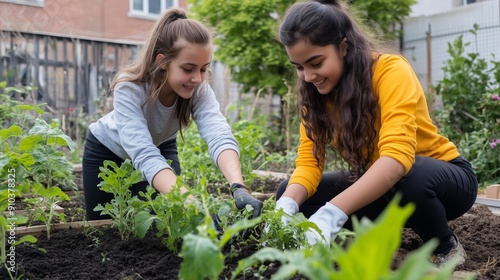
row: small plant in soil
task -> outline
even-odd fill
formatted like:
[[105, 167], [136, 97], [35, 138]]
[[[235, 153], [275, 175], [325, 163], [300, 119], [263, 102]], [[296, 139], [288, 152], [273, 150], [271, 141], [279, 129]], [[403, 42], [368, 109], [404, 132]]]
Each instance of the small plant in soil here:
[[[23, 194], [30, 193], [32, 184], [36, 182], [49, 186], [56, 186], [69, 189], [76, 188], [72, 165], [67, 159], [62, 149], [74, 150], [76, 146], [72, 139], [61, 130], [57, 121], [47, 123], [42, 117], [44, 104], [31, 105], [21, 104], [2, 93], [0, 99], [6, 99], [10, 101], [0, 105], [0, 117], [4, 128], [0, 130], [0, 178], [7, 178], [7, 169], [13, 169], [16, 181], [16, 188]], [[12, 88], [5, 88], [6, 92], [16, 90]], [[2, 89], [2, 83], [0, 83], [0, 89]], [[5, 111], [10, 113], [4, 115]]]
[[68, 195], [62, 191], [59, 187], [54, 186], [50, 187], [51, 186], [45, 187], [39, 183], [35, 183], [32, 188], [32, 198], [25, 198], [24, 201], [27, 202], [32, 211], [28, 211], [32, 221], [39, 221], [45, 224], [46, 228], [47, 235], [47, 239], [50, 239], [51, 230], [51, 226], [54, 218], [58, 218], [61, 222], [66, 222], [64, 213], [57, 213], [55, 210], [59, 202], [68, 201], [69, 199]]
[[259, 264], [266, 262], [280, 262], [280, 267], [271, 279], [288, 279], [297, 274], [303, 275], [310, 279], [450, 279], [457, 262], [453, 259], [438, 271], [427, 259], [437, 245], [437, 240], [432, 240], [410, 254], [402, 265], [395, 271], [391, 270], [391, 264], [394, 254], [400, 245], [402, 229], [407, 219], [413, 211], [414, 205], [408, 205], [401, 207], [396, 203], [400, 200], [394, 199], [378, 220], [374, 223], [364, 219], [360, 223], [355, 222], [354, 229], [355, 237], [353, 242], [344, 249], [342, 245], [332, 242], [331, 248], [323, 243], [319, 243], [312, 246], [306, 246], [300, 249], [286, 250], [268, 247], [261, 249], [249, 257], [239, 261], [237, 269], [233, 272], [232, 279], [235, 279], [238, 275]]
[[[0, 130], [0, 178], [8, 178], [9, 174], [14, 175], [16, 198], [23, 197], [29, 203], [32, 210], [29, 217], [31, 221], [37, 220], [47, 224], [47, 238], [50, 238], [50, 226], [55, 216], [64, 221], [64, 216], [54, 213], [54, 207], [57, 202], [64, 200], [69, 200], [68, 196], [61, 191], [60, 186], [76, 187], [73, 179], [72, 166], [60, 149], [65, 148], [74, 149], [76, 145], [71, 138], [63, 133], [57, 122], [48, 123], [41, 117], [43, 113], [42, 108], [45, 104], [33, 105], [22, 105], [13, 101], [12, 108], [8, 108], [13, 115], [1, 120], [10, 127]], [[15, 90], [11, 88], [4, 88], [8, 91]]]
[[98, 185], [101, 190], [114, 195], [114, 197], [110, 203], [106, 203], [104, 206], [100, 204], [94, 208], [94, 211], [101, 211], [101, 215], [107, 215], [111, 216], [113, 227], [117, 227], [123, 241], [127, 239], [132, 235], [135, 235], [134, 231], [135, 227], [135, 216], [141, 210], [139, 209], [141, 202], [136, 196], [132, 196], [130, 189], [132, 185], [141, 181], [142, 179], [142, 175], [140, 171], [134, 169], [129, 158], [122, 163], [120, 167], [113, 161], [104, 161], [103, 167], [100, 167], [99, 177], [104, 180]]
[[228, 242], [238, 240], [237, 236], [246, 230], [254, 228], [262, 221], [261, 217], [253, 219], [242, 219], [231, 225], [228, 225], [221, 235], [213, 226], [213, 222], [210, 216], [206, 216], [202, 224], [197, 227], [197, 234], [189, 233], [183, 237], [183, 241], [181, 255], [183, 258], [180, 268], [179, 273], [180, 278], [187, 280], [207, 279], [217, 279], [224, 268], [224, 258], [223, 249]]
[[[171, 192], [164, 195], [157, 195], [156, 190], [148, 186], [146, 193], [140, 193], [145, 199], [148, 206], [145, 210], [139, 212], [136, 216], [136, 230], [138, 237], [143, 238], [148, 230], [153, 228], [156, 232], [156, 236], [163, 238], [162, 242], [166, 245], [168, 249], [177, 252], [179, 243], [183, 236], [190, 232], [195, 231], [197, 226], [201, 224], [205, 216], [200, 200], [194, 198], [192, 192], [181, 192], [180, 187], [174, 187]], [[186, 202], [191, 195], [190, 203]]]
[[[253, 210], [250, 206], [241, 211], [237, 210], [232, 200], [214, 197], [207, 193], [208, 181], [205, 177], [197, 177], [195, 187], [184, 193], [177, 187], [170, 193], [163, 196], [159, 196], [153, 201], [150, 197], [152, 190], [146, 196], [156, 214], [154, 217], [145, 212], [140, 215], [144, 221], [155, 221], [158, 231], [157, 235], [161, 235], [162, 229], [168, 241], [167, 246], [172, 250], [177, 251], [175, 244], [182, 238], [182, 246], [180, 254], [183, 259], [179, 272], [179, 277], [186, 280], [197, 279], [217, 279], [224, 268], [225, 253], [229, 250], [226, 246], [230, 244], [232, 252], [246, 242], [255, 243], [259, 242], [258, 237], [263, 218], [248, 219], [252, 216]], [[264, 210], [275, 206], [268, 200]], [[176, 185], [182, 185], [181, 176]], [[275, 218], [281, 221], [281, 215], [277, 214]], [[190, 199], [191, 203], [185, 204]], [[218, 220], [214, 222], [214, 216]]]
[[15, 214], [14, 210], [12, 206], [15, 200], [15, 195], [12, 195], [6, 191], [0, 193], [0, 261], [11, 279], [15, 279], [15, 275], [11, 273], [16, 271], [16, 259], [15, 246], [25, 243], [36, 243], [37, 239], [31, 235], [24, 235], [16, 241], [15, 227], [20, 224], [26, 223], [27, 218], [21, 215]]
[[[287, 250], [300, 248], [307, 245], [307, 242], [305, 238], [305, 233], [313, 224], [309, 222], [301, 212], [293, 216], [288, 215], [281, 210], [274, 211], [276, 202], [275, 200], [269, 199], [264, 202], [262, 217], [265, 222], [264, 230], [263, 228], [260, 237], [260, 243], [267, 247], [277, 248]], [[283, 221], [286, 218], [288, 224], [285, 227]]]

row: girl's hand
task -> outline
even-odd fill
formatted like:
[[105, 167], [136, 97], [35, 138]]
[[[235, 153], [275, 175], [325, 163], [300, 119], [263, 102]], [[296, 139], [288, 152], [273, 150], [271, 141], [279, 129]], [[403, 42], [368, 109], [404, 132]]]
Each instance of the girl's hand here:
[[309, 244], [313, 245], [319, 242], [326, 242], [329, 246], [331, 239], [335, 237], [349, 217], [341, 210], [331, 203], [327, 201], [327, 203], [316, 211], [308, 220], [316, 225], [321, 231], [321, 235], [316, 229], [311, 229], [305, 233]]
[[257, 199], [250, 194], [248, 190], [245, 186], [238, 183], [233, 183], [230, 188], [232, 195], [235, 200], [235, 204], [238, 209], [241, 210], [245, 208], [247, 204], [248, 205], [252, 206], [253, 210], [253, 214], [252, 218], [256, 218], [256, 217], [260, 216], [261, 210], [263, 206], [263, 202]]
[[[295, 200], [289, 197], [285, 197], [283, 196], [276, 202], [276, 206], [275, 208], [276, 210], [283, 209], [283, 212], [291, 216], [295, 215], [299, 210], [299, 206]], [[285, 227], [289, 222], [287, 218], [283, 214], [282, 218], [282, 222]]]

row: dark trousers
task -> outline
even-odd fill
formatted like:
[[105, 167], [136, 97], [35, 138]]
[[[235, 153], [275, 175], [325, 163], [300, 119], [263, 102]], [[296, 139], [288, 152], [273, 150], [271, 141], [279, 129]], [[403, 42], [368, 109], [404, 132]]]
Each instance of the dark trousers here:
[[[93, 134], [89, 132], [86, 139], [82, 163], [84, 197], [85, 201], [86, 215], [87, 220], [93, 220], [106, 219], [111, 218], [107, 215], [100, 216], [100, 213], [93, 210], [98, 204], [104, 205], [113, 199], [113, 194], [104, 192], [99, 189], [98, 184], [103, 180], [97, 176], [100, 172], [99, 168], [102, 167], [105, 160], [109, 160], [114, 161], [119, 167], [125, 160], [116, 155], [97, 140]], [[181, 172], [177, 149], [176, 139], [165, 142], [158, 147], [163, 157], [167, 160], [171, 160], [170, 165], [175, 173], [179, 175]], [[138, 195], [140, 191], [145, 192], [147, 185], [149, 185], [147, 181], [143, 181], [131, 186], [132, 195]]]
[[[453, 233], [449, 227], [447, 222], [456, 218], [467, 212], [475, 202], [478, 188], [477, 180], [471, 166], [468, 161], [461, 157], [448, 162], [418, 155], [414, 164], [410, 171], [383, 196], [366, 206], [353, 213], [359, 219], [366, 217], [374, 221], [384, 209], [397, 192], [402, 194], [401, 206], [411, 202], [415, 204], [415, 210], [405, 226], [414, 230], [425, 242], [433, 238], [438, 238], [441, 242], [435, 252], [449, 249], [449, 241]], [[347, 179], [348, 173], [333, 172], [324, 174], [315, 194], [308, 199], [298, 208], [307, 218], [315, 213], [320, 207], [351, 185]], [[279, 199], [284, 192], [288, 183], [287, 179], [278, 186], [276, 198]], [[352, 230], [352, 223], [350, 218], [343, 227]]]

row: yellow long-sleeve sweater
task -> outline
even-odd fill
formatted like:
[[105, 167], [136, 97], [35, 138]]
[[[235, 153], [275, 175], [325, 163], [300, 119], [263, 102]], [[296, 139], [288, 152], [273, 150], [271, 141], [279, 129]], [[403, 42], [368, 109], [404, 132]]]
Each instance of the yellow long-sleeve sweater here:
[[[408, 61], [400, 55], [383, 54], [379, 56], [372, 69], [373, 73], [373, 91], [379, 107], [375, 124], [377, 132], [375, 140], [375, 151], [370, 165], [382, 156], [391, 157], [402, 164], [406, 174], [414, 163], [416, 155], [431, 157], [441, 160], [448, 161], [459, 156], [456, 146], [446, 138], [438, 134], [436, 126], [431, 122], [424, 92], [417, 78]], [[306, 136], [305, 127], [301, 123], [300, 130], [300, 142], [296, 163], [296, 167], [290, 179], [289, 184], [298, 183], [307, 189], [309, 197], [315, 193], [322, 176], [324, 163], [319, 166], [313, 154], [313, 142]]]

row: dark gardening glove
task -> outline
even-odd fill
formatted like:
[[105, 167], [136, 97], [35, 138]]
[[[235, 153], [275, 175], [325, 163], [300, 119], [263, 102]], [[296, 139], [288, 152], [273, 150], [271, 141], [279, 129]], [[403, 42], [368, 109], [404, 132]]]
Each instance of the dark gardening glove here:
[[261, 212], [263, 206], [263, 202], [257, 199], [250, 194], [248, 190], [245, 186], [238, 183], [233, 183], [230, 188], [231, 194], [235, 200], [235, 204], [238, 209], [241, 210], [245, 209], [246, 205], [249, 205], [253, 207], [253, 214], [252, 218], [255, 218], [259, 216]]
[[214, 214], [210, 214], [214, 224], [215, 229], [219, 232], [222, 232], [222, 225], [221, 227], [222, 222], [218, 215]]

